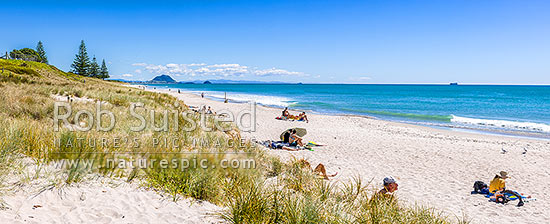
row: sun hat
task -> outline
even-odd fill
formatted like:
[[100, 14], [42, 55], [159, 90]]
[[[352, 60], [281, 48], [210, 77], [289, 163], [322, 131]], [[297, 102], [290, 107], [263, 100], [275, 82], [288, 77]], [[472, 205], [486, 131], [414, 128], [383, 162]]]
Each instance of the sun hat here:
[[505, 171], [500, 171], [499, 176], [504, 179], [511, 178], [507, 175], [509, 174]]

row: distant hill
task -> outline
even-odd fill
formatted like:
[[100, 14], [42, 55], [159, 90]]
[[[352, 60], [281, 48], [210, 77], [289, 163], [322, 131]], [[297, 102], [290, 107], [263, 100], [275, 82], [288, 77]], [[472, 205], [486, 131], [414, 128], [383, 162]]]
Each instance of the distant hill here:
[[177, 83], [173, 78], [167, 75], [159, 75], [161, 76], [157, 76], [153, 78], [150, 82], [151, 83]]

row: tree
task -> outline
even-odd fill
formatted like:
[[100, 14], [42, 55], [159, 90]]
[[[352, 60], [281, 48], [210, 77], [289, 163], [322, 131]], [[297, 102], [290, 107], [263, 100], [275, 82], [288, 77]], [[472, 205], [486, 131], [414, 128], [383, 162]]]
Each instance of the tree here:
[[37, 53], [40, 58], [39, 57], [40, 62], [48, 64], [48, 60], [42, 43], [40, 40], [37, 45], [36, 50]]
[[14, 50], [10, 52], [10, 57], [14, 59], [19, 59], [29, 61], [40, 61], [40, 58], [38, 54], [35, 50], [28, 48], [24, 48], [19, 50], [14, 49]]
[[85, 44], [83, 40], [82, 39], [79, 49], [79, 51], [74, 60], [72, 66], [71, 64], [72, 71], [73, 73], [84, 76], [87, 76], [89, 71], [90, 65], [90, 60], [88, 56]]
[[94, 77], [98, 78], [100, 75], [100, 69], [95, 56], [94, 56], [88, 72], [88, 76], [93, 77]]
[[106, 64], [104, 59], [103, 59], [100, 71], [100, 75], [99, 78], [104, 79], [111, 77], [109, 76], [109, 72], [108, 72]]

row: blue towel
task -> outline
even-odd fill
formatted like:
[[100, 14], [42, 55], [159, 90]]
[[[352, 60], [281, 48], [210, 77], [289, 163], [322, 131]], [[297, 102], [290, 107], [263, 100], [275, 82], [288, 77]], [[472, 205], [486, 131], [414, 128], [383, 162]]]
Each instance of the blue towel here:
[[[508, 199], [512, 200], [516, 200], [518, 199], [515, 195], [508, 193], [504, 193], [504, 194]], [[493, 196], [495, 195], [493, 193], [490, 193], [484, 196], [487, 198], [491, 198], [489, 197]], [[521, 195], [522, 199], [526, 198], [528, 197], [526, 197], [515, 191], [514, 191], [516, 194]], [[491, 200], [493, 200], [492, 198]]]

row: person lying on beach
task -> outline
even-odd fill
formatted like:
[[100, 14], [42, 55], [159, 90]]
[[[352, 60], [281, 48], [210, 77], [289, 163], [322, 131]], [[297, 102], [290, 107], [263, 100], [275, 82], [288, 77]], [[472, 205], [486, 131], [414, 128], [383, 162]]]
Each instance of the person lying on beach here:
[[329, 178], [329, 177], [333, 177], [337, 175], [337, 173], [329, 175], [327, 173], [324, 165], [321, 163], [318, 165], [317, 165], [315, 169], [312, 169], [310, 164], [307, 160], [303, 159], [299, 159], [301, 160], [298, 160], [298, 163], [302, 169], [307, 168], [308, 170], [312, 170], [313, 173], [321, 177], [326, 180], [330, 179]]
[[290, 147], [288, 142], [280, 141], [267, 141], [267, 144], [263, 144], [265, 145], [269, 148], [274, 149], [281, 149], [289, 151], [299, 151], [300, 149], [301, 148], [294, 147]]
[[489, 192], [494, 193], [492, 194], [501, 193], [507, 193], [513, 195], [517, 197], [519, 201], [517, 206], [519, 207], [524, 205], [523, 201], [522, 196], [515, 192], [516, 191], [507, 190], [505, 184], [505, 180], [509, 178], [508, 173], [505, 171], [500, 171], [500, 173], [496, 175], [490, 183], [489, 186]]

